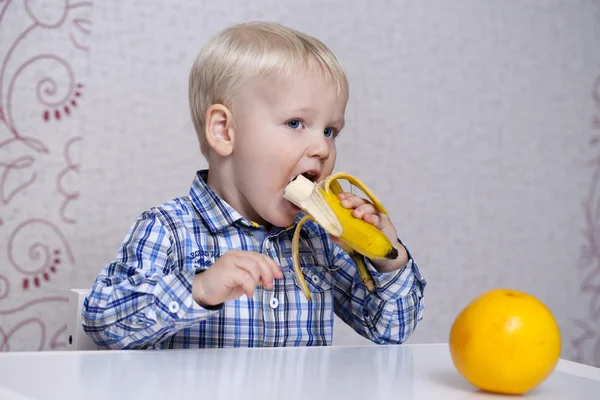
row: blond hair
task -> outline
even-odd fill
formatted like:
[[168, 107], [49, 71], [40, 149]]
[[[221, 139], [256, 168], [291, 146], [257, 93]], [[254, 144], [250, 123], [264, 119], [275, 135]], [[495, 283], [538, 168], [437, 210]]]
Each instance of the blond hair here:
[[231, 26], [212, 37], [201, 51], [191, 69], [189, 77], [189, 103], [192, 120], [199, 140], [202, 154], [207, 158], [208, 148], [204, 130], [206, 110], [213, 104], [222, 104], [231, 108], [236, 94], [244, 83], [255, 77], [278, 76], [304, 71], [313, 66], [318, 66], [324, 74], [325, 79], [332, 79], [337, 86], [338, 94], [347, 102], [349, 91], [347, 78], [339, 61], [330, 49], [317, 39], [277, 23], [267, 22], [251, 22]]

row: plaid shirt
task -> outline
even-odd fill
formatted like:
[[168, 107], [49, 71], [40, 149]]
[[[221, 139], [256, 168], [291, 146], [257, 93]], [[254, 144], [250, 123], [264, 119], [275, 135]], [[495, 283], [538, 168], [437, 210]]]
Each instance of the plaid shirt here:
[[[402, 343], [413, 332], [423, 313], [423, 291], [426, 284], [410, 254], [408, 263], [400, 270], [379, 274], [366, 259], [376, 285], [375, 293], [370, 294], [362, 282], [351, 258], [313, 221], [309, 221], [301, 228], [300, 263], [313, 299], [307, 302], [292, 268], [292, 249], [293, 227], [266, 229], [244, 218], [212, 191], [205, 183], [207, 170], [197, 172], [188, 196], [178, 198], [142, 213], [130, 230], [120, 248], [116, 260], [107, 264], [95, 281], [83, 305], [83, 328], [101, 348], [193, 348], [216, 347], [303, 346], [328, 345], [332, 342], [334, 312], [358, 333], [376, 343]], [[203, 308], [191, 298], [192, 282], [195, 273], [208, 267], [227, 251], [236, 249], [260, 252], [273, 258], [281, 267], [283, 278], [276, 279], [271, 290], [258, 285], [252, 299], [244, 296], [213, 308]]]

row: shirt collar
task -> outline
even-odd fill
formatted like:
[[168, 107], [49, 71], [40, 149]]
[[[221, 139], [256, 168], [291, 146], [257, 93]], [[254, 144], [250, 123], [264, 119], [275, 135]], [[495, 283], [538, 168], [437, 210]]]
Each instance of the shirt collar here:
[[230, 205], [216, 194], [206, 183], [208, 176], [208, 168], [197, 172], [191, 187], [189, 195], [192, 203], [199, 212], [206, 225], [211, 232], [216, 232], [233, 224], [238, 221], [243, 221], [247, 226], [259, 226], [246, 219], [240, 214]]

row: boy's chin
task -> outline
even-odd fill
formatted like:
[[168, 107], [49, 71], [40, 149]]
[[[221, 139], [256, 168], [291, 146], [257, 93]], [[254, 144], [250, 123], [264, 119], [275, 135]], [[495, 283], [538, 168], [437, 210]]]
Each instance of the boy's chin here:
[[294, 223], [295, 219], [295, 216], [294, 218], [286, 217], [285, 218], [281, 217], [283, 218], [278, 218], [272, 222], [271, 223], [273, 226], [282, 228], [286, 228], [290, 226]]
[[300, 211], [296, 211], [292, 210], [292, 211], [284, 213], [277, 213], [271, 216], [266, 220], [273, 226], [282, 228], [286, 228], [290, 226], [294, 223], [297, 216]]

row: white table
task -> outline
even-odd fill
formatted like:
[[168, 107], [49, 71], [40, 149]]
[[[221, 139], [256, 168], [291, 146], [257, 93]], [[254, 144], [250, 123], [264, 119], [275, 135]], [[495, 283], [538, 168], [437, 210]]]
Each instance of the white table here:
[[[501, 399], [505, 397], [480, 392], [464, 380], [455, 370], [446, 344], [421, 345], [305, 348], [220, 349], [200, 350], [49, 352], [4, 353], [0, 355], [0, 399], [100, 399], [104, 400], [129, 399], [185, 400], [190, 399], [243, 399], [302, 399], [369, 399]], [[561, 360], [551, 377], [522, 399], [600, 399], [600, 369]]]

